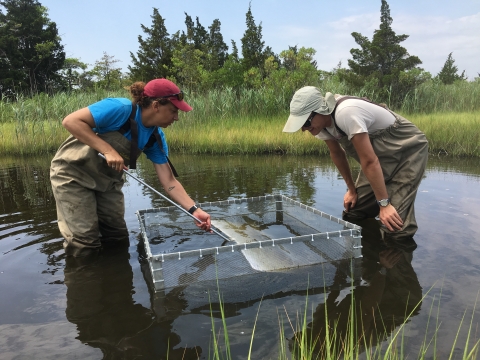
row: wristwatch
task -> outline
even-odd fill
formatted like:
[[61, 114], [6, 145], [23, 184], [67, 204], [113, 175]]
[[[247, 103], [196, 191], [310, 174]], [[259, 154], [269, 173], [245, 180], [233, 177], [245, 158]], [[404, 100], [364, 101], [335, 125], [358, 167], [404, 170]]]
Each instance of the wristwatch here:
[[195, 205], [194, 205], [187, 211], [191, 214], [192, 214], [199, 208]]
[[390, 199], [388, 198], [384, 199], [382, 199], [377, 201], [378, 205], [382, 207], [385, 207], [389, 205], [390, 203]]

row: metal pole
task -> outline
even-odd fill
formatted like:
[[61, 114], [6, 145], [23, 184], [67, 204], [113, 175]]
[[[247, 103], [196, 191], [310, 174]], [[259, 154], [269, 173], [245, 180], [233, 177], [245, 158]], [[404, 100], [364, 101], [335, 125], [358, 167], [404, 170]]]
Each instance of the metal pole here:
[[[200, 223], [203, 222], [200, 220], [192, 214], [191, 214], [186, 210], [182, 207], [164, 195], [143, 181], [128, 172], [127, 170], [123, 169], [123, 172], [128, 175], [160, 196], [172, 204], [192, 218], [196, 221]], [[215, 229], [214, 229], [212, 224], [211, 229], [214, 233], [218, 235], [227, 241], [231, 241], [232, 239], [226, 237]], [[100, 153], [98, 155], [104, 159], [106, 159], [104, 155]]]

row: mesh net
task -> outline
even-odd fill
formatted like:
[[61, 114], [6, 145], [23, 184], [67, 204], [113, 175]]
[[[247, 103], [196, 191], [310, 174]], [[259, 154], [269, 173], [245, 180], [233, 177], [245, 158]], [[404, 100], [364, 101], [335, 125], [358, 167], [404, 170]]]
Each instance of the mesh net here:
[[268, 272], [272, 273], [344, 259], [361, 257], [360, 235], [361, 228], [281, 195], [273, 195], [199, 204], [202, 208], [211, 215], [213, 224], [230, 242], [217, 235], [206, 233], [195, 226], [191, 218], [174, 206], [137, 211], [152, 279], [155, 290], [187, 285], [195, 283]]

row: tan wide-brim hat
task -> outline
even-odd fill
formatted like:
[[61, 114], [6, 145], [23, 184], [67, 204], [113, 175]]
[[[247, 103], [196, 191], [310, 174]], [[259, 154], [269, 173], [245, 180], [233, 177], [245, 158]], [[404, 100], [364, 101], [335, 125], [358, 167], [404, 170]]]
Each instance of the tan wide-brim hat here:
[[331, 114], [335, 107], [336, 103], [333, 93], [327, 92], [324, 98], [318, 88], [311, 86], [306, 86], [296, 91], [290, 104], [290, 115], [284, 127], [283, 132], [295, 132], [301, 129], [304, 124], [311, 113], [314, 112], [320, 114], [327, 115]]

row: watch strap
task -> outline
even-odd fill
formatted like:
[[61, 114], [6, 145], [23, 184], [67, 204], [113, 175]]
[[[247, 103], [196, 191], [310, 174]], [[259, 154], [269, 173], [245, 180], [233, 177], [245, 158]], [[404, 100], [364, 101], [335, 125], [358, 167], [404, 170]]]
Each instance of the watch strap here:
[[188, 212], [191, 214], [192, 214], [199, 208], [195, 205], [193, 205], [189, 210], [188, 208]]

